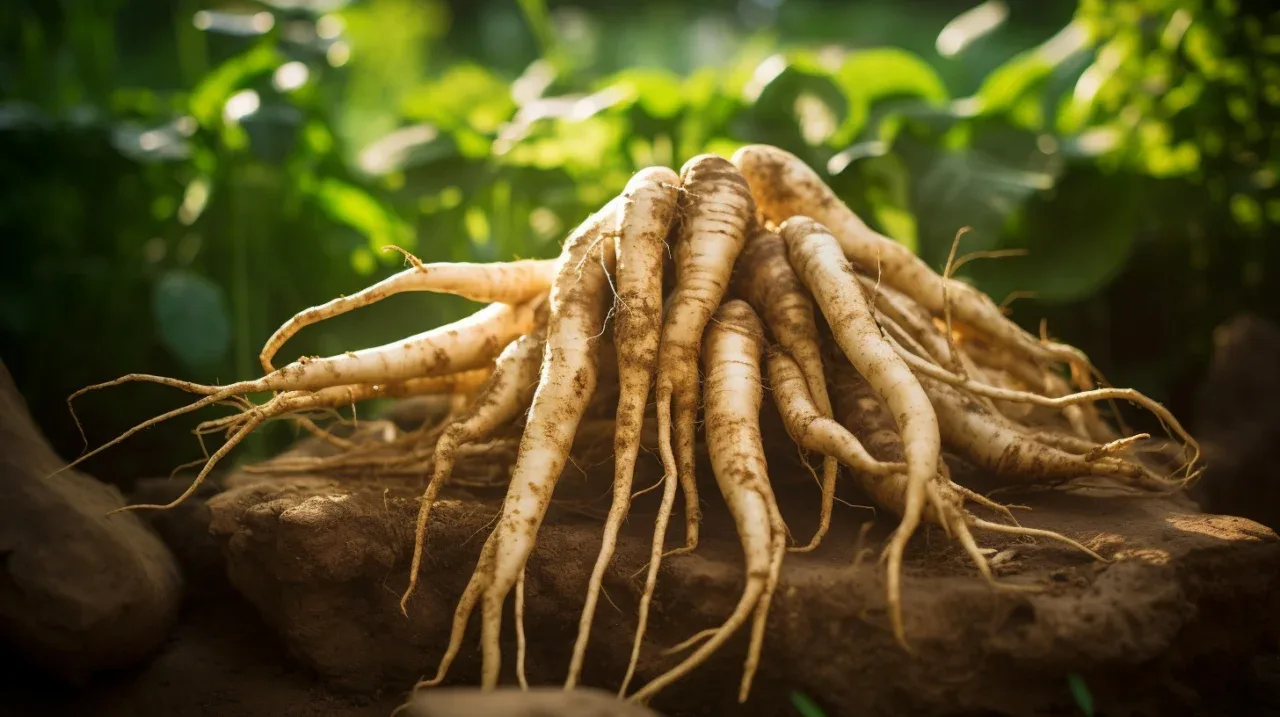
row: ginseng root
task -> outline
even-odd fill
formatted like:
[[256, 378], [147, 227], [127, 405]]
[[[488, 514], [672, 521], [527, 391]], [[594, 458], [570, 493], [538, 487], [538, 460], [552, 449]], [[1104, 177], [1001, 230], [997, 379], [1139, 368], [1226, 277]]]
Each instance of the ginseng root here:
[[760, 365], [764, 337], [760, 322], [746, 302], [734, 299], [721, 306], [707, 331], [704, 353], [706, 382], [705, 431], [716, 481], [732, 514], [743, 547], [747, 580], [743, 594], [730, 617], [681, 663], [633, 694], [633, 701], [644, 702], [706, 661], [754, 614], [748, 653], [740, 686], [739, 703], [746, 701], [760, 657], [768, 611], [786, 550], [786, 531], [769, 480], [759, 420], [763, 392]]
[[908, 477], [901, 521], [886, 550], [889, 563], [887, 582], [888, 600], [895, 637], [905, 648], [905, 633], [901, 618], [900, 585], [901, 563], [906, 544], [920, 521], [925, 507], [926, 487], [938, 471], [941, 442], [937, 419], [929, 400], [912, 371], [882, 335], [851, 266], [833, 236], [821, 225], [807, 217], [792, 217], [781, 226], [780, 232], [787, 244], [791, 264], [814, 297], [845, 356], [885, 402], [894, 417], [903, 440]]
[[[970, 529], [1054, 540], [1102, 562], [1107, 560], [1077, 541], [1052, 531], [996, 523], [976, 517], [963, 507], [966, 499], [1007, 515], [1008, 509], [953, 482], [941, 471], [928, 485], [930, 499], [924, 514], [925, 521], [940, 526], [950, 536], [956, 538], [982, 575], [996, 585], [988, 562], [973, 537]], [[903, 457], [904, 446], [893, 419], [885, 404], [862, 376], [849, 364], [836, 362], [833, 371], [833, 394], [838, 412], [843, 416], [842, 424], [879, 460], [891, 461]], [[908, 483], [906, 475], [876, 476], [854, 471], [859, 483], [876, 504], [899, 515], [905, 510]]]
[[637, 172], [624, 190], [616, 235], [616, 269], [617, 307], [614, 326], [619, 386], [614, 438], [615, 467], [612, 502], [605, 526], [600, 550], [592, 572], [565, 687], [572, 690], [580, 676], [604, 574], [614, 555], [621, 526], [629, 511], [634, 472], [644, 426], [646, 403], [657, 366], [662, 318], [662, 281], [665, 240], [674, 215], [679, 178], [670, 168], [654, 167]]
[[349, 296], [344, 296], [299, 312], [277, 329], [262, 348], [259, 358], [263, 369], [269, 373], [275, 370], [270, 361], [285, 343], [302, 328], [376, 302], [393, 295], [406, 292], [433, 292], [457, 295], [474, 301], [488, 303], [521, 304], [549, 291], [554, 274], [554, 260], [520, 260], [502, 263], [442, 263], [424, 264], [406, 253], [413, 266]]
[[[802, 375], [806, 391], [818, 415], [830, 419], [832, 412], [821, 356], [821, 350], [813, 303], [807, 291], [788, 261], [786, 245], [780, 236], [754, 221], [748, 232], [746, 245], [739, 259], [735, 282], [736, 293], [747, 300], [763, 321], [769, 332], [795, 362]], [[834, 505], [838, 468], [837, 457], [825, 452], [822, 470], [822, 498], [819, 525], [808, 544], [791, 549], [797, 552], [806, 552], [817, 548], [828, 530]], [[815, 450], [801, 443], [806, 450]]]
[[483, 599], [481, 630], [482, 660], [482, 689], [493, 689], [498, 683], [501, 664], [500, 633], [503, 604], [525, 565], [570, 452], [577, 427], [596, 387], [599, 346], [613, 297], [609, 276], [615, 264], [614, 244], [607, 227], [617, 225], [616, 200], [590, 218], [569, 237], [557, 262], [556, 276], [550, 296], [550, 312], [543, 363], [499, 522], [485, 543], [475, 570], [455, 611], [449, 643], [434, 679], [419, 683], [418, 688], [441, 683], [461, 647], [467, 623], [476, 603]]
[[367, 384], [372, 386], [443, 375], [484, 367], [510, 342], [533, 329], [537, 308], [545, 299], [539, 297], [522, 305], [493, 304], [464, 319], [391, 344], [324, 358], [303, 358], [261, 378], [222, 386], [210, 386], [145, 374], [133, 374], [82, 389], [68, 397], [68, 404], [87, 392], [134, 381], [159, 383], [205, 396], [195, 402], [140, 423], [109, 442], [85, 453], [59, 470], [67, 470], [94, 455], [127, 439], [139, 431], [164, 421], [237, 396], [260, 392], [313, 391], [329, 387]]
[[[689, 160], [682, 169], [677, 214], [679, 230], [674, 247], [675, 282], [662, 328], [655, 388], [660, 452], [665, 472], [664, 493], [655, 522], [651, 559], [639, 611], [636, 645], [642, 643], [652, 594], [663, 555], [666, 531], [674, 499], [675, 484], [677, 480], [685, 498], [686, 543], [672, 553], [691, 552], [698, 542], [701, 512], [697, 494], [695, 470], [695, 426], [700, 393], [698, 360], [703, 333], [728, 289], [734, 264], [744, 244], [747, 226], [755, 212], [745, 180], [727, 160], [707, 153]], [[624, 693], [634, 672], [638, 647], [634, 651], [620, 692]]]
[[426, 536], [430, 514], [440, 491], [449, 480], [459, 447], [472, 442], [486, 439], [499, 427], [515, 418], [530, 406], [536, 386], [545, 348], [545, 325], [534, 332], [518, 339], [509, 345], [498, 358], [495, 370], [475, 402], [443, 431], [432, 452], [433, 468], [431, 478], [421, 497], [415, 532], [415, 540], [408, 585], [400, 601], [401, 612], [407, 614], [406, 605], [416, 586], [426, 545]]
[[1085, 354], [1072, 347], [1038, 340], [1006, 317], [989, 297], [970, 285], [939, 275], [905, 246], [874, 231], [852, 212], [809, 166], [793, 154], [769, 145], [749, 145], [739, 149], [731, 159], [746, 178], [761, 213], [771, 222], [779, 224], [793, 216], [808, 216], [827, 227], [838, 240], [844, 255], [856, 262], [869, 274], [881, 276], [885, 282], [912, 297], [935, 315], [942, 315], [950, 304], [950, 314], [994, 338], [999, 345], [1039, 359], [1063, 361], [1076, 365], [1078, 372], [1095, 373]]

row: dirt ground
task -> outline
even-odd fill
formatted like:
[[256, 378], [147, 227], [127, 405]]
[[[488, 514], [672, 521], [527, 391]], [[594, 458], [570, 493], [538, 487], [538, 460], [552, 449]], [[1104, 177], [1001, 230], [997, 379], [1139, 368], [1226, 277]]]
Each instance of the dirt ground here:
[[[138, 669], [101, 675], [79, 688], [49, 681], [34, 672], [5, 670], [0, 677], [0, 715], [7, 717], [67, 716], [120, 717], [365, 717], [375, 715], [384, 717], [402, 701], [401, 694], [344, 694], [326, 688], [314, 673], [289, 656], [253, 609], [233, 592], [227, 591], [221, 597], [188, 605], [175, 632], [154, 659]], [[4, 661], [10, 665], [22, 663], [11, 656]]]
[[[653, 705], [668, 715], [797, 715], [791, 696], [803, 691], [830, 716], [914, 714], [951, 717], [1081, 715], [1067, 681], [1074, 676], [1086, 683], [1100, 715], [1280, 715], [1280, 538], [1251, 520], [1200, 514], [1189, 501], [1041, 494], [1002, 497], [1032, 507], [1017, 514], [1025, 525], [1063, 531], [1116, 560], [1104, 565], [1053, 544], [998, 535], [978, 538], [999, 557], [1002, 580], [1040, 589], [1035, 593], [991, 590], [940, 531], [926, 531], [912, 543], [904, 583], [905, 617], [916, 654], [905, 654], [889, 636], [880, 574], [873, 559], [893, 521], [877, 520], [863, 545], [871, 552], [855, 563], [860, 526], [874, 517], [866, 510], [842, 504], [832, 532], [818, 553], [788, 556], [769, 622], [761, 671], [747, 706], [734, 701], [746, 641], [740, 634], [720, 654]], [[455, 490], [437, 508], [424, 584], [405, 621], [396, 604], [405, 584], [418, 486], [415, 479], [338, 481], [310, 476], [252, 476], [241, 473], [225, 481], [226, 491], [152, 520], [186, 570], [188, 598], [177, 630], [150, 663], [70, 689], [26, 672], [0, 672], [0, 715], [232, 715], [236, 717], [385, 715], [403, 700], [406, 687], [437, 664], [450, 616], [501, 498], [501, 490]], [[586, 472], [567, 473], [529, 565], [527, 619], [530, 682], [550, 685], [562, 680], [607, 500], [605, 489]], [[659, 650], [725, 618], [742, 589], [741, 552], [712, 482], [705, 483], [706, 537], [696, 553], [664, 562], [640, 676], [645, 682], [672, 664]], [[636, 502], [598, 613], [584, 683], [615, 688], [629, 653], [655, 494]], [[797, 541], [805, 541], [816, 517], [817, 489], [798, 467], [778, 461], [778, 497]], [[473, 629], [449, 683], [474, 684], [480, 662]], [[184, 484], [152, 481], [148, 502]], [[515, 643], [510, 623], [504, 629], [508, 673]], [[678, 520], [668, 540], [680, 541]], [[865, 503], [854, 491], [841, 498]]]

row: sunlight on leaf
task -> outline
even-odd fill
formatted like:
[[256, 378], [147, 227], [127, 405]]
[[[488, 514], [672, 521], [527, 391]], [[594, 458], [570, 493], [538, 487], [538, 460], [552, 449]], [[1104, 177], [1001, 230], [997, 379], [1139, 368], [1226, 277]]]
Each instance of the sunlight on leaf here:
[[1069, 59], [1087, 50], [1092, 35], [1084, 23], [1072, 22], [1046, 41], [1006, 62], [987, 76], [973, 97], [968, 99], [977, 103], [977, 111], [987, 115], [1018, 112], [1022, 116], [1015, 118], [1023, 126], [1031, 127], [1042, 123], [1042, 110], [1028, 110], [1028, 102], [1040, 108], [1047, 99], [1041, 93], [1053, 73]]
[[373, 253], [366, 247], [361, 247], [352, 251], [350, 258], [350, 265], [357, 275], [364, 276], [372, 274], [377, 269], [377, 262]]
[[451, 151], [441, 139], [440, 134], [433, 124], [424, 123], [401, 128], [373, 142], [360, 152], [357, 162], [362, 171], [372, 175], [382, 175], [404, 169], [409, 166], [433, 160], [448, 155]]
[[1008, 18], [1009, 10], [1007, 3], [1000, 0], [988, 0], [957, 16], [945, 26], [936, 39], [936, 52], [945, 57], [952, 57], [962, 52], [970, 45], [996, 29]]
[[336, 179], [326, 178], [320, 182], [315, 191], [315, 196], [320, 206], [331, 218], [356, 230], [368, 238], [370, 247], [378, 251], [385, 245], [392, 244], [411, 250], [415, 242], [412, 228], [404, 222], [364, 189]]
[[212, 71], [192, 90], [189, 101], [190, 111], [203, 127], [213, 127], [221, 115], [227, 100], [253, 78], [272, 72], [285, 60], [272, 44], [259, 44], [247, 52], [230, 59]]
[[650, 116], [660, 119], [666, 119], [674, 116], [680, 111], [684, 102], [680, 78], [669, 71], [650, 68], [633, 68], [624, 70], [612, 76], [608, 86], [618, 86], [626, 89], [628, 93], [628, 101], [637, 103]]
[[474, 64], [466, 63], [453, 66], [437, 79], [407, 92], [401, 108], [407, 117], [433, 123], [446, 130], [466, 126], [483, 133], [494, 133], [500, 124], [509, 119], [516, 107], [508, 85], [486, 68]]
[[876, 205], [874, 212], [877, 222], [883, 227], [886, 234], [914, 252], [918, 247], [918, 237], [916, 221], [914, 215], [906, 208], [894, 206], [886, 203], [881, 203]]
[[464, 215], [464, 221], [468, 236], [474, 245], [483, 246], [489, 243], [491, 239], [491, 233], [490, 224], [484, 211], [479, 206], [469, 206]]
[[833, 75], [833, 79], [845, 94], [849, 103], [849, 110], [841, 126], [831, 139], [836, 146], [852, 143], [864, 128], [874, 103], [888, 98], [899, 97], [918, 98], [931, 105], [940, 105], [946, 102], [949, 96], [945, 86], [934, 68], [918, 56], [904, 50], [893, 48], [879, 48], [856, 52], [848, 57]]

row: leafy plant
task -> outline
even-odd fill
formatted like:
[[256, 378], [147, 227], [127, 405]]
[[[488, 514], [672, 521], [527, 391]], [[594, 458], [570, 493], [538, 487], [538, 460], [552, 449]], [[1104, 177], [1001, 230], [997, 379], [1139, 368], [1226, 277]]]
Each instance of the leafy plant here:
[[[633, 170], [762, 141], [782, 146], [828, 172], [831, 185], [867, 221], [941, 268], [958, 229], [970, 225], [960, 252], [1018, 248], [1027, 256], [966, 263], [960, 274], [996, 296], [1036, 295], [1011, 304], [1016, 318], [1048, 317], [1051, 330], [1088, 351], [1118, 382], [1174, 398], [1207, 357], [1209, 329], [1231, 311], [1270, 306], [1278, 257], [1266, 231], [1280, 221], [1275, 185], [1276, 19], [1257, 4], [1216, 0], [1086, 0], [1049, 3], [1033, 18], [988, 1], [953, 19], [885, 7], [722, 2], [696, 8], [655, 0], [645, 22], [589, 14], [543, 2], [275, 1], [206, 8], [191, 0], [45, 4], [26, 0], [0, 8], [0, 175], [9, 189], [0, 201], [0, 229], [13, 245], [0, 288], [0, 349], [62, 451], [79, 448], [60, 398], [84, 384], [141, 369], [207, 380], [245, 378], [256, 373], [255, 349], [279, 322], [300, 308], [357, 289], [402, 265], [392, 243], [431, 261], [554, 255], [565, 232], [624, 185]], [[303, 333], [295, 350], [321, 355], [392, 339], [408, 321], [425, 328], [461, 315], [467, 301], [407, 295]], [[166, 469], [195, 449], [176, 425], [138, 443], [148, 462], [116, 464], [119, 476]], [[105, 434], [128, 424], [135, 410], [94, 397], [86, 417]], [[1174, 297], [1144, 294], [1151, 285], [1181, 287]], [[267, 450], [290, 436], [283, 428], [256, 449]]]

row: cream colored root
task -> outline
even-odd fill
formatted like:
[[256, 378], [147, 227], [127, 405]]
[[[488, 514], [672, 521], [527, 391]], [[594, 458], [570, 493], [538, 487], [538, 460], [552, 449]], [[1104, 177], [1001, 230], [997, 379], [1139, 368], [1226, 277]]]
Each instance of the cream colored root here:
[[401, 612], [407, 615], [407, 604], [416, 587], [425, 551], [430, 514], [440, 491], [449, 481], [459, 449], [467, 444], [487, 438], [498, 428], [514, 419], [529, 407], [536, 386], [545, 348], [545, 326], [508, 344], [498, 359], [495, 369], [475, 403], [444, 430], [432, 451], [433, 467], [431, 478], [421, 497], [415, 530], [414, 548], [409, 575], [409, 583], [400, 600]]
[[275, 370], [270, 361], [284, 344], [302, 328], [376, 302], [393, 295], [406, 292], [433, 292], [457, 295], [477, 302], [516, 304], [523, 303], [549, 291], [554, 274], [554, 260], [521, 260], [503, 263], [442, 263], [424, 264], [407, 254], [415, 266], [376, 283], [354, 294], [337, 298], [326, 303], [308, 308], [289, 319], [268, 339], [259, 356], [263, 369], [269, 373]]
[[769, 481], [758, 417], [763, 397], [760, 365], [764, 331], [748, 304], [736, 299], [721, 306], [707, 332], [703, 354], [707, 384], [705, 430], [716, 480], [733, 516], [744, 551], [747, 581], [742, 598], [722, 627], [686, 659], [636, 692], [631, 699], [643, 703], [699, 666], [715, 653], [755, 612], [756, 616], [738, 701], [746, 701], [762, 645], [765, 616], [786, 547], [785, 529]]
[[695, 425], [699, 401], [698, 360], [703, 332], [728, 290], [732, 269], [745, 242], [745, 232], [755, 210], [745, 179], [727, 160], [710, 153], [691, 158], [682, 168], [678, 212], [679, 231], [673, 246], [675, 282], [662, 331], [656, 387], [657, 401], [670, 404], [672, 425], [665, 432], [660, 424], [659, 434], [673, 441], [674, 464], [663, 467], [678, 476], [685, 500], [686, 544], [672, 553], [692, 551], [698, 542], [701, 516], [695, 477]]
[[443, 682], [452, 663], [460, 651], [470, 617], [481, 597], [487, 584], [487, 578], [492, 569], [497, 541], [495, 531], [485, 542], [475, 570], [456, 606], [452, 622], [449, 642], [439, 664], [436, 675], [432, 679], [420, 681], [413, 687], [415, 691], [420, 688], [437, 686]]
[[[779, 347], [771, 346], [767, 352], [767, 367], [775, 402], [789, 436], [804, 449], [837, 459], [857, 472], [881, 476], [904, 472], [906, 463], [882, 463], [871, 456], [857, 439], [833, 419], [821, 415], [812, 400], [797, 362]], [[825, 534], [830, 524], [834, 494], [834, 484], [829, 488], [825, 485], [818, 535]]]
[[208, 459], [200, 472], [185, 491], [179, 496], [167, 504], [139, 504], [125, 506], [109, 512], [108, 515], [120, 512], [149, 509], [162, 510], [172, 509], [194, 494], [218, 462], [223, 458], [258, 427], [265, 419], [259, 415], [248, 421], [238, 430]]
[[441, 376], [421, 378], [387, 384], [360, 384], [330, 387], [313, 391], [301, 391], [278, 394], [259, 407], [249, 406], [243, 413], [200, 424], [207, 429], [218, 429], [243, 421], [257, 407], [270, 419], [296, 413], [342, 408], [363, 401], [379, 398], [401, 398], [432, 395], [445, 395], [472, 391], [484, 385], [493, 372], [490, 368], [480, 368]]
[[[788, 261], [786, 244], [780, 236], [754, 221], [747, 231], [747, 240], [736, 267], [736, 293], [744, 298], [758, 314], [774, 338], [798, 365], [817, 413], [826, 418], [832, 418], [832, 410], [822, 363], [820, 342], [813, 303], [803, 284]], [[791, 548], [795, 552], [808, 552], [817, 548], [828, 530], [834, 503], [839, 467], [837, 459], [829, 454], [824, 456], [821, 482], [822, 500], [819, 526], [807, 545]]]
[[[645, 585], [638, 608], [637, 628], [627, 669], [618, 693], [619, 698], [624, 697], [636, 670], [646, 630], [650, 606], [656, 587], [656, 582], [664, 552], [666, 533], [673, 508], [677, 488], [679, 484], [677, 475], [668, 468], [663, 480], [663, 494], [655, 520], [655, 527]], [[664, 465], [676, 465], [669, 438], [662, 436], [663, 426], [670, 428], [669, 404], [658, 402], [659, 450]]]
[[83, 454], [57, 472], [69, 469], [90, 457], [127, 439], [139, 431], [163, 421], [236, 396], [267, 391], [313, 391], [325, 388], [357, 384], [380, 385], [480, 368], [490, 363], [502, 347], [533, 328], [536, 311], [544, 299], [539, 297], [522, 305], [493, 304], [461, 320], [395, 343], [324, 358], [304, 358], [258, 379], [233, 383], [222, 387], [206, 386], [141, 374], [133, 374], [78, 391], [69, 398], [69, 402], [85, 392], [130, 381], [151, 381], [206, 395], [196, 402], [145, 421], [98, 448]]
[[[1053, 540], [1071, 547], [1097, 560], [1107, 562], [1100, 555], [1074, 540], [1056, 532], [1019, 526], [1008, 508], [951, 481], [943, 471], [927, 487], [929, 502], [925, 518], [931, 523], [938, 525], [958, 541], [982, 575], [998, 587], [1009, 588], [1014, 587], [996, 581], [987, 560], [974, 540], [970, 529]], [[847, 414], [843, 424], [862, 437], [871, 453], [881, 460], [890, 460], [902, 455], [902, 440], [892, 431], [893, 421], [879, 399], [872, 395], [864, 380], [852, 373], [852, 367], [836, 365], [837, 397], [841, 412]], [[888, 480], [862, 474], [855, 474], [864, 489], [881, 505], [896, 512], [903, 503], [904, 476], [895, 476]], [[966, 500], [997, 510], [1008, 517], [1015, 525], [1004, 525], [977, 518], [963, 508]]]
[[1090, 556], [1097, 561], [1106, 563], [1111, 561], [1075, 540], [1054, 531], [1017, 526], [1011, 526], [992, 522], [970, 516], [969, 523], [976, 528], [989, 532], [993, 532], [1030, 537], [1037, 537], [1051, 540], [1062, 543]]
[[771, 558], [764, 591], [756, 607], [738, 697], [739, 703], [745, 703], [749, 696], [753, 679], [758, 669], [760, 661], [770, 605], [780, 577], [781, 566], [786, 550], [787, 528], [776, 505], [771, 506], [770, 519], [771, 536], [773, 540], [771, 547]]
[[[1031, 360], [1005, 351], [992, 350], [979, 341], [967, 341], [964, 347], [964, 353], [972, 357], [975, 362], [987, 368], [1005, 372], [1036, 392], [1051, 397], [1057, 397], [1071, 393], [1070, 387], [1065, 380], [1055, 373], [1044, 369]], [[1097, 435], [1115, 435], [1098, 414], [1095, 406], [1091, 404], [1066, 406], [1062, 411], [1072, 429], [1079, 438], [1089, 439]]]
[[574, 689], [580, 677], [604, 575], [614, 555], [619, 531], [629, 511], [634, 472], [644, 426], [646, 403], [657, 366], [662, 315], [662, 275], [666, 236], [674, 214], [679, 176], [669, 168], [655, 167], [640, 171], [630, 181], [623, 193], [616, 234], [617, 309], [614, 332], [617, 353], [619, 387], [614, 438], [615, 466], [612, 501], [604, 529], [600, 550], [591, 574], [565, 685], [565, 689]]
[[515, 623], [517, 642], [517, 652], [516, 673], [519, 686], [524, 692], [529, 689], [525, 668], [527, 647], [524, 625], [525, 581], [525, 570], [521, 570], [515, 588]]
[[555, 486], [567, 462], [575, 433], [597, 384], [599, 347], [613, 296], [609, 281], [615, 265], [614, 239], [606, 233], [611, 224], [616, 225], [619, 200], [615, 199], [569, 238], [557, 264], [557, 272], [551, 295], [547, 342], [541, 377], [533, 398], [502, 513], [493, 534], [496, 539], [493, 565], [488, 573], [482, 601], [482, 689], [492, 689], [497, 685], [501, 664], [500, 637], [503, 605], [534, 546], [537, 531], [546, 513]]
[[966, 375], [981, 375], [982, 371], [965, 351], [959, 350], [952, 356], [951, 345], [943, 331], [933, 322], [933, 317], [917, 303], [892, 287], [884, 285], [877, 286], [874, 279], [865, 275], [859, 275], [859, 279], [866, 290], [873, 292], [875, 308], [897, 323], [914, 339], [919, 342], [930, 358], [941, 366], [953, 360], [958, 362]]
[[913, 355], [896, 342], [895, 349], [911, 368], [924, 376], [969, 392], [976, 395], [999, 400], [1030, 403], [1035, 405], [1060, 409], [1067, 406], [1114, 399], [1130, 401], [1150, 411], [1174, 434], [1178, 436], [1191, 451], [1192, 455], [1183, 469], [1189, 473], [1198, 461], [1200, 454], [1199, 444], [1183, 427], [1167, 408], [1133, 389], [1117, 388], [1100, 388], [1052, 398], [1029, 392], [998, 388], [960, 377]]
[[882, 334], [852, 268], [835, 239], [822, 225], [805, 217], [791, 217], [779, 229], [788, 247], [791, 264], [815, 298], [815, 302], [825, 316], [843, 353], [887, 405], [903, 438], [908, 479], [905, 503], [902, 519], [887, 548], [889, 567], [887, 582], [888, 599], [896, 640], [906, 648], [905, 629], [901, 620], [900, 585], [901, 565], [906, 544], [921, 520], [925, 506], [925, 487], [939, 471], [941, 444], [937, 418], [927, 396], [909, 367]]
[[[441, 683], [460, 648], [470, 615], [482, 597], [482, 689], [495, 688], [501, 667], [500, 637], [502, 605], [524, 566], [557, 480], [567, 460], [576, 428], [594, 387], [599, 337], [603, 334], [607, 289], [606, 262], [612, 255], [612, 241], [601, 236], [606, 227], [616, 220], [617, 198], [583, 222], [568, 238], [557, 262], [556, 278], [550, 295], [547, 340], [541, 376], [527, 419], [518, 455], [497, 527], [491, 532], [468, 586], [455, 611], [449, 645], [434, 678], [424, 686]], [[565, 380], [581, 371], [583, 380]]]
[[912, 297], [936, 316], [945, 314], [949, 302], [951, 314], [1004, 344], [1025, 354], [1046, 360], [1064, 361], [1076, 365], [1079, 371], [1093, 373], [1094, 369], [1085, 355], [1073, 347], [1039, 340], [1008, 319], [987, 295], [963, 282], [942, 277], [906, 247], [873, 230], [851, 211], [814, 171], [795, 155], [769, 145], [749, 145], [738, 150], [731, 159], [746, 177], [761, 213], [771, 222], [778, 224], [794, 216], [808, 216], [827, 227], [838, 239], [845, 255], [872, 274], [878, 267], [884, 282]]

